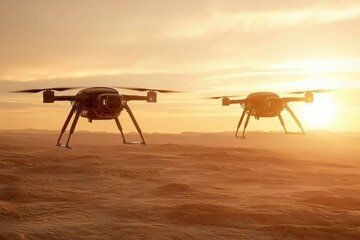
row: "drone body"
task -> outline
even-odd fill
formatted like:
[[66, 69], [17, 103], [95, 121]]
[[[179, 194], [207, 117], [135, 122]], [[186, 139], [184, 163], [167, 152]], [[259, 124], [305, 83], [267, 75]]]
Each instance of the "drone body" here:
[[283, 109], [284, 107], [279, 96], [277, 94], [269, 92], [256, 92], [258, 93], [253, 93], [249, 94], [247, 98], [248, 100], [248, 108], [251, 116], [254, 116], [257, 120], [261, 117], [274, 117], [278, 116]]
[[81, 90], [77, 95], [80, 96], [89, 96], [89, 99], [85, 101], [83, 109], [81, 113], [81, 117], [87, 118], [91, 123], [93, 119], [94, 120], [103, 120], [114, 119], [119, 116], [121, 112], [124, 108], [124, 97], [119, 94], [117, 90], [110, 88], [97, 87], [93, 88], [89, 88]]
[[[115, 120], [117, 126], [122, 136], [124, 144], [139, 144], [146, 145], [146, 143], [139, 125], [136, 120], [128, 104], [129, 101], [144, 101], [153, 103], [157, 102], [157, 92], [166, 93], [171, 93], [177, 91], [139, 88], [123, 88], [126, 89], [147, 92], [147, 95], [143, 96], [139, 95], [126, 95], [120, 94], [116, 89], [107, 87], [94, 87], [90, 88], [86, 88], [79, 91], [76, 95], [64, 96], [56, 96], [54, 91], [63, 91], [72, 89], [74, 88], [60, 88], [38, 89], [32, 89], [19, 91], [15, 91], [19, 93], [32, 93], [43, 92], [43, 103], [53, 103], [57, 101], [71, 101], [72, 107], [64, 124], [57, 142], [57, 146], [60, 146], [70, 148], [69, 143], [71, 137], [74, 132], [77, 123], [80, 116], [88, 119], [89, 123], [95, 120]], [[123, 110], [127, 111], [141, 138], [141, 142], [128, 142], [125, 137], [119, 118], [120, 115]], [[71, 125], [69, 135], [65, 145], [60, 143], [63, 134], [64, 134], [71, 119], [75, 113], [75, 116]]]
[[94, 87], [80, 90], [76, 96], [55, 96], [53, 90], [45, 90], [43, 93], [43, 103], [52, 103], [55, 101], [68, 100], [78, 104], [82, 104], [82, 110], [80, 116], [86, 118], [91, 122], [93, 120], [106, 120], [113, 119], [119, 116], [121, 112], [126, 106], [127, 101], [134, 100], [143, 100], [149, 102], [156, 102], [156, 92], [149, 90], [147, 96], [125, 95], [120, 95], [118, 91], [115, 89], [107, 87]]
[[[304, 135], [305, 133], [302, 127], [300, 122], [295, 115], [288, 105], [289, 102], [299, 102], [312, 103], [314, 100], [313, 92], [318, 92], [327, 91], [325, 90], [312, 90], [314, 91], [298, 92], [293, 92], [294, 94], [298, 94], [305, 93], [304, 97], [291, 97], [281, 98], [278, 94], [270, 92], [258, 92], [249, 94], [246, 98], [242, 99], [231, 99], [228, 97], [213, 97], [209, 99], [217, 99], [222, 98], [222, 106], [228, 106], [231, 104], [240, 104], [244, 109], [240, 118], [237, 128], [235, 136], [238, 137], [238, 133], [240, 126], [241, 126], [246, 114], [247, 114], [243, 131], [242, 138], [245, 138], [245, 132], [249, 122], [250, 116], [254, 116], [256, 119], [273, 117], [277, 117], [280, 121], [282, 126], [287, 134], [299, 134]], [[292, 133], [287, 131], [284, 121], [281, 115], [281, 113], [285, 108], [291, 115], [301, 130], [301, 132]]]

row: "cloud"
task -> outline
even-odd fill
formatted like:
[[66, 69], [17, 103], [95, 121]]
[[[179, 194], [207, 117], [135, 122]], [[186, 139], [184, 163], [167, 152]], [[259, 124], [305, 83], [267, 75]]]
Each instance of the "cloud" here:
[[79, 77], [90, 75], [112, 75], [129, 73], [178, 72], [182, 73], [269, 63], [301, 58], [358, 55], [359, 49], [356, 39], [360, 36], [359, 30], [353, 28], [359, 24], [360, 3], [350, 1], [284, 1], [187, 1], [175, 2], [162, 0], [149, 2], [139, 1], [70, 1], [52, 2], [46, 1], [0, 2], [0, 30], [3, 34], [0, 43], [0, 78], [10, 80], [30, 80], [42, 78]]
[[179, 19], [178, 22], [170, 23], [177, 27], [171, 28], [165, 33], [170, 37], [185, 37], [190, 38], [199, 37], [211, 33], [222, 32], [226, 32], [230, 30], [245, 32], [262, 32], [274, 29], [278, 29], [290, 27], [294, 27], [305, 24], [316, 24], [336, 22], [360, 17], [360, 6], [343, 9], [306, 9], [302, 10], [296, 9], [285, 11], [253, 11], [245, 12], [243, 11], [230, 13], [226, 12], [222, 12], [214, 14], [210, 14], [207, 18], [202, 18], [198, 16], [188, 19]]

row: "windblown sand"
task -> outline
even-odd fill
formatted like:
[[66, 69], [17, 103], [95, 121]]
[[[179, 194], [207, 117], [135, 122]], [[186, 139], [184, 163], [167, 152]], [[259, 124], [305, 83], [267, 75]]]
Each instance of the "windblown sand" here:
[[[270, 133], [252, 137], [247, 143], [229, 136], [201, 135], [148, 135], [149, 147], [125, 146], [114, 140], [118, 135], [82, 133], [74, 136], [73, 151], [53, 146], [57, 139], [56, 133], [37, 133], [1, 132], [0, 137], [0, 239], [199, 239], [360, 239], [360, 163], [359, 136], [346, 136], [337, 142], [338, 136], [328, 133], [308, 137], [282, 136]], [[264, 140], [275, 135], [273, 142]]]

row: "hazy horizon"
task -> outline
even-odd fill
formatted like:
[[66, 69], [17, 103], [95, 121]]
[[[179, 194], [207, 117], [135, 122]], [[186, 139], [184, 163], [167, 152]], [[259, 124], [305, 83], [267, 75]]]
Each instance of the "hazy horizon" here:
[[[143, 134], [173, 134], [173, 135], [190, 133], [201, 134], [235, 134], [235, 131], [210, 131], [206, 132], [200, 131], [184, 131], [175, 133], [169, 132], [149, 132], [143, 131]], [[20, 128], [16, 128], [12, 129], [10, 128], [8, 129], [0, 129], [0, 132], [7, 132], [7, 131], [11, 132], [15, 131], [18, 132], [22, 131], [26, 131], [43, 132], [41, 131], [59, 133], [61, 129], [52, 129], [30, 128], [26, 128], [22, 129]], [[307, 133], [303, 136], [299, 135], [299, 137], [306, 137], [306, 134], [316, 133], [360, 133], [360, 131], [335, 131], [327, 129], [312, 129], [305, 132]], [[119, 132], [118, 130], [110, 131], [100, 131], [96, 129], [85, 129], [83, 130], [78, 130], [75, 132], [84, 133], [101, 133], [118, 134]], [[284, 130], [269, 130], [267, 131], [259, 129], [260, 130], [250, 130], [245, 132], [248, 133], [275, 133], [284, 134]], [[123, 133], [137, 134], [136, 130], [125, 132]]]

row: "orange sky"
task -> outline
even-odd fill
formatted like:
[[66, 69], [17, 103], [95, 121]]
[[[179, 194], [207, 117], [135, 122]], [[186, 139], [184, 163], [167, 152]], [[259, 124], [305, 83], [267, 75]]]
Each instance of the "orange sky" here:
[[[221, 131], [231, 131], [235, 129], [241, 110], [238, 106], [222, 107], [220, 101], [202, 100], [206, 96], [246, 94], [255, 91], [272, 91], [284, 96], [286, 91], [320, 88], [340, 88], [344, 90], [318, 97], [318, 104], [313, 106], [297, 103], [291, 105], [306, 130], [319, 129], [338, 131], [360, 131], [360, 99], [359, 95], [360, 77], [360, 1], [235, 1], [185, 1], [56, 1], [31, 0], [27, 1], [0, 1], [0, 129], [21, 128], [60, 129], [69, 109], [69, 103], [41, 104], [41, 94], [9, 94], [5, 92], [20, 89], [65, 86], [123, 86], [174, 89], [189, 92], [185, 94], [159, 95], [157, 104], [130, 103], [144, 132]], [[87, 123], [85, 119], [80, 119], [78, 129], [96, 131], [117, 131], [115, 124], [107, 121]], [[249, 130], [283, 130], [277, 119], [262, 119], [250, 121]], [[311, 116], [318, 118], [325, 115], [328, 121], [314, 121]], [[125, 126], [129, 131], [134, 129], [126, 120]], [[285, 115], [290, 127], [295, 127], [289, 117]], [[321, 109], [324, 113], [318, 114]]]

